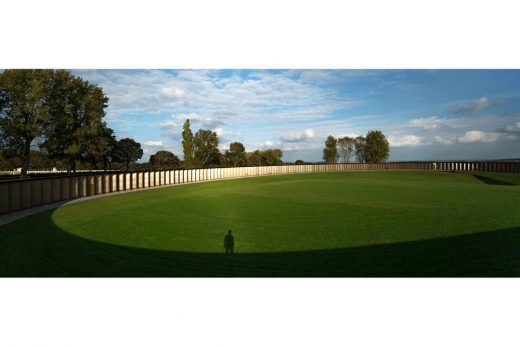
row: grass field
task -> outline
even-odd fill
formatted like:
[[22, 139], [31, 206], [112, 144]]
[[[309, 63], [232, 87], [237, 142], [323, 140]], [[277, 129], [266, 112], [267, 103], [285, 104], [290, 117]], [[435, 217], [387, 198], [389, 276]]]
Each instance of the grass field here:
[[[504, 173], [462, 173], [423, 171], [380, 171], [307, 174], [249, 178], [170, 187], [101, 198], [64, 206], [19, 220], [0, 228], [0, 276], [346, 276], [520, 276], [520, 175]], [[229, 228], [235, 236], [235, 255], [224, 255], [223, 238]]]

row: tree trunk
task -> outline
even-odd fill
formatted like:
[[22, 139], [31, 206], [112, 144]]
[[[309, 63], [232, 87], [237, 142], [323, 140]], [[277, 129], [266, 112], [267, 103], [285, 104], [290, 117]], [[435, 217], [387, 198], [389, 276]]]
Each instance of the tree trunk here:
[[23, 158], [24, 158], [22, 165], [21, 172], [21, 176], [23, 177], [27, 176], [27, 172], [30, 164], [30, 160], [31, 156], [30, 151], [30, 144], [32, 141], [28, 138], [26, 138], [24, 146], [24, 154]]

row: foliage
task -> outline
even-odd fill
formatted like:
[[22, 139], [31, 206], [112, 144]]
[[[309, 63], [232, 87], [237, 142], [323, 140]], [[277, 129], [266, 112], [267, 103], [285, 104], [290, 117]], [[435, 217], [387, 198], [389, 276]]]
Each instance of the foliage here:
[[338, 138], [337, 141], [337, 146], [339, 147], [339, 151], [341, 156], [342, 162], [347, 163], [349, 163], [354, 151], [355, 140], [356, 139], [351, 137], [345, 136], [346, 137]]
[[130, 170], [129, 169], [129, 164], [136, 161], [142, 157], [143, 153], [141, 146], [141, 144], [132, 139], [128, 138], [125, 138], [118, 141], [115, 147], [114, 154], [114, 161], [121, 162], [126, 164], [126, 171]]
[[250, 166], [261, 166], [262, 164], [262, 152], [259, 150], [255, 150], [255, 151], [247, 153], [247, 165]]
[[49, 100], [49, 95], [52, 79], [52, 70], [26, 70], [5, 70], [0, 75], [0, 146], [3, 150], [6, 158], [18, 157], [21, 161], [22, 175], [26, 175], [30, 164], [31, 146], [34, 139], [41, 135], [48, 120]]
[[168, 169], [178, 168], [180, 164], [179, 158], [173, 153], [169, 151], [161, 150], [150, 156], [150, 163], [153, 168]]
[[218, 148], [219, 141], [218, 137], [216, 133], [210, 130], [199, 129], [193, 138], [194, 161], [197, 166], [205, 168], [212, 166], [218, 166], [220, 163], [220, 154]]
[[261, 162], [263, 166], [274, 166], [281, 165], [284, 163], [281, 159], [283, 155], [283, 153], [281, 149], [275, 148], [273, 149], [268, 149], [261, 152], [261, 158], [262, 158]]
[[295, 165], [301, 165], [306, 164], [305, 161], [299, 159], [295, 161]]
[[59, 70], [54, 72], [52, 87], [50, 93], [50, 98], [48, 119], [43, 134], [45, 139], [41, 146], [46, 150], [53, 159], [61, 160], [67, 163], [68, 170], [76, 171], [76, 161], [87, 162], [95, 167], [97, 162], [102, 162], [106, 168], [109, 154], [115, 141], [112, 129], [108, 128], [103, 120], [105, 109], [108, 105], [108, 99], [103, 93], [101, 88], [72, 75], [67, 71]]
[[327, 163], [337, 163], [339, 156], [337, 149], [337, 141], [333, 136], [329, 135], [326, 140], [325, 143], [325, 147], [323, 150], [323, 160]]
[[366, 161], [366, 140], [364, 136], [359, 136], [355, 138], [355, 144], [354, 142], [355, 152], [356, 158], [359, 163], [365, 163]]
[[229, 150], [226, 150], [224, 156], [226, 163], [233, 167], [241, 167], [247, 165], [247, 160], [245, 148], [243, 144], [239, 142], [234, 142], [229, 145]]
[[194, 151], [193, 138], [193, 134], [190, 128], [190, 120], [186, 119], [183, 126], [182, 137], [183, 138], [182, 142], [184, 159], [184, 164], [183, 162], [184, 167], [189, 168], [193, 166]]
[[368, 131], [366, 138], [366, 163], [379, 163], [385, 161], [389, 156], [389, 143], [386, 138], [384, 134], [380, 130]]

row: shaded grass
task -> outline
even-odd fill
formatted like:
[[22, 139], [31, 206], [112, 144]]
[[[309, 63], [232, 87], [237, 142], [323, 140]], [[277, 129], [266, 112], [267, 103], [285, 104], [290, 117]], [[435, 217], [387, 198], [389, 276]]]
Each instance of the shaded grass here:
[[[493, 174], [491, 178], [509, 182], [513, 185], [489, 185], [469, 174], [442, 172], [384, 172], [351, 172], [261, 177], [182, 186], [113, 196], [65, 206], [20, 220], [0, 228], [0, 275], [5, 276], [514, 276], [519, 275], [520, 190], [516, 183], [517, 176]], [[237, 254], [230, 257], [223, 256], [223, 236], [229, 228], [235, 232]]]

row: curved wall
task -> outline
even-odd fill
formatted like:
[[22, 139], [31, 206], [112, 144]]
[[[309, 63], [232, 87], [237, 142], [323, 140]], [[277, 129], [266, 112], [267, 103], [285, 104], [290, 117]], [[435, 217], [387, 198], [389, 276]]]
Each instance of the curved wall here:
[[520, 172], [520, 162], [408, 162], [406, 163], [391, 163], [369, 164], [352, 163], [334, 164], [273, 166], [201, 169], [116, 173], [96, 173], [77, 176], [65, 176], [4, 181], [0, 183], [0, 214], [5, 214], [16, 211], [59, 201], [69, 200], [81, 197], [160, 186], [167, 186], [188, 183], [257, 176], [302, 173], [349, 171], [384, 170], [431, 170]]

